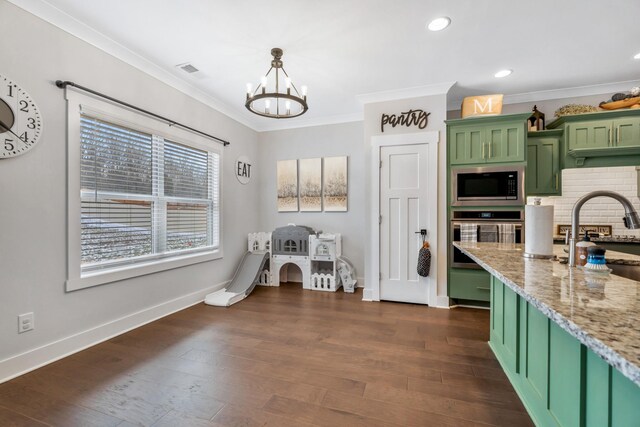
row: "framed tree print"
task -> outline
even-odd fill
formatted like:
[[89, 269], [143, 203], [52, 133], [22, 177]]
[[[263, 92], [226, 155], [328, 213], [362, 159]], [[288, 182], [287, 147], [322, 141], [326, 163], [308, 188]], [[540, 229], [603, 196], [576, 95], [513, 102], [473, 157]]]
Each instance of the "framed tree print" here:
[[299, 160], [299, 189], [300, 211], [305, 212], [320, 212], [322, 209], [322, 158], [313, 158], [311, 159], [303, 159]]
[[339, 157], [330, 157], [324, 158], [323, 177], [323, 201], [324, 211], [329, 212], [346, 212], [348, 208], [348, 173], [347, 156], [341, 156]]
[[298, 161], [294, 159], [295, 160], [283, 160], [277, 162], [277, 200], [278, 212], [295, 212], [299, 210], [298, 195]]

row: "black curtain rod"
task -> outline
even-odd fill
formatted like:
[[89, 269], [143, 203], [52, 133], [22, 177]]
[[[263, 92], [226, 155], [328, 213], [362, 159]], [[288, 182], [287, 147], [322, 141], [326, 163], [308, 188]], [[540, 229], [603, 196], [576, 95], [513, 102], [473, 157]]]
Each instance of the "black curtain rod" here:
[[166, 122], [171, 126], [178, 126], [187, 130], [214, 140], [226, 146], [231, 144], [227, 141], [222, 139], [180, 123], [138, 107], [132, 105], [128, 103], [109, 96], [93, 90], [70, 81], [57, 80], [55, 83], [57, 87], [63, 89], [69, 86], [71, 86], [81, 90], [103, 98], [126, 107], [143, 113]]

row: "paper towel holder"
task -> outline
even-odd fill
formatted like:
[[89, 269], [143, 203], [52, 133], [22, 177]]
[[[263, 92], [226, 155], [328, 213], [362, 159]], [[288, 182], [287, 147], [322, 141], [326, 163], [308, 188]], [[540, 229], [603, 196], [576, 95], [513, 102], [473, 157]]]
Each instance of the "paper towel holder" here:
[[523, 252], [523, 257], [533, 259], [555, 259], [556, 257], [557, 256], [553, 254], [549, 255], [529, 254], [531, 253], [529, 253]]
[[[552, 254], [535, 254], [524, 252], [523, 253], [523, 257], [531, 259], [557, 259], [556, 255]], [[533, 197], [533, 205], [536, 206], [541, 206], [541, 201], [543, 200], [539, 197], [535, 197], [534, 199]]]

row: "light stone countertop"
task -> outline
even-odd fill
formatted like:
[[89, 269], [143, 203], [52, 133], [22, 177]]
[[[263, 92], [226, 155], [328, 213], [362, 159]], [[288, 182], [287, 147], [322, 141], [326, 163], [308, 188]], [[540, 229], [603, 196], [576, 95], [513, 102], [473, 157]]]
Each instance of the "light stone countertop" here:
[[[640, 256], [632, 254], [609, 250], [607, 250], [605, 254], [606, 263], [612, 265], [625, 265], [640, 266]], [[563, 251], [564, 245], [554, 245], [554, 253], [560, 262], [561, 263], [566, 264], [568, 261], [568, 254]]]
[[[577, 268], [571, 268], [554, 260], [529, 259], [522, 256], [524, 244], [486, 243], [468, 243], [454, 242], [453, 244], [515, 292], [529, 302], [562, 328], [617, 369], [628, 378], [640, 386], [640, 282], [609, 274], [593, 273]], [[565, 255], [561, 245], [554, 245], [554, 253], [558, 256]], [[638, 260], [639, 256], [627, 255]]]

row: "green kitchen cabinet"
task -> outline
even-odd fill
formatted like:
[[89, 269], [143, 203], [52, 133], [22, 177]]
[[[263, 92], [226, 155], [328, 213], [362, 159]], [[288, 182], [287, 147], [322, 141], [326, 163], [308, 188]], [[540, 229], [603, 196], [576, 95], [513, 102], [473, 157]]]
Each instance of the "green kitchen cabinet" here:
[[490, 274], [483, 270], [450, 268], [449, 281], [449, 297], [459, 299], [473, 301], [481, 301], [488, 302], [490, 299]]
[[627, 147], [640, 146], [640, 117], [635, 117], [633, 118], [615, 119], [612, 126], [613, 130], [613, 145], [616, 147]]
[[568, 150], [598, 148], [605, 148], [610, 146], [611, 138], [611, 121], [601, 121], [597, 120], [583, 123], [573, 123], [568, 125]]
[[628, 427], [640, 425], [640, 387], [580, 342], [534, 306], [494, 276], [491, 276], [490, 346], [535, 424], [539, 426], [564, 427], [578, 426], [583, 427]]
[[492, 276], [491, 279], [491, 298], [492, 298], [490, 323], [491, 327], [490, 335], [492, 343], [499, 347], [504, 362], [509, 370], [513, 372], [519, 372], [518, 358], [519, 354], [518, 332], [519, 316], [518, 296], [511, 289], [506, 286], [499, 280]]
[[525, 161], [526, 121], [530, 114], [516, 114], [512, 115], [476, 117], [464, 119], [448, 120], [448, 153], [450, 165], [460, 165], [498, 163], [521, 162]]
[[563, 145], [563, 168], [586, 167], [622, 166], [635, 165], [640, 164], [640, 109], [632, 110], [627, 109], [575, 115], [562, 117], [548, 124], [548, 129], [564, 130]]
[[[560, 426], [581, 426], [581, 407], [582, 355], [583, 347], [579, 341], [571, 336], [554, 322], [550, 322], [548, 355], [549, 363], [549, 376], [548, 393], [549, 411]], [[530, 355], [535, 358], [535, 353]], [[533, 348], [532, 352], [537, 352]]]
[[475, 164], [485, 162], [486, 147], [483, 141], [484, 128], [476, 126], [458, 126], [450, 129], [449, 136], [449, 154], [452, 164]]
[[640, 117], [629, 117], [610, 120], [596, 120], [585, 122], [573, 123], [568, 125], [569, 134], [568, 145], [569, 150], [596, 148], [640, 147]]
[[544, 196], [561, 195], [561, 152], [560, 148], [562, 133], [561, 131], [542, 131], [538, 132], [530, 132], [527, 141], [527, 168], [525, 176], [526, 195], [540, 195]]
[[485, 128], [485, 138], [487, 147], [486, 152], [486, 159], [487, 163], [520, 162], [525, 160], [525, 147], [526, 133], [525, 126], [521, 123], [516, 122], [502, 124], [490, 125]]

